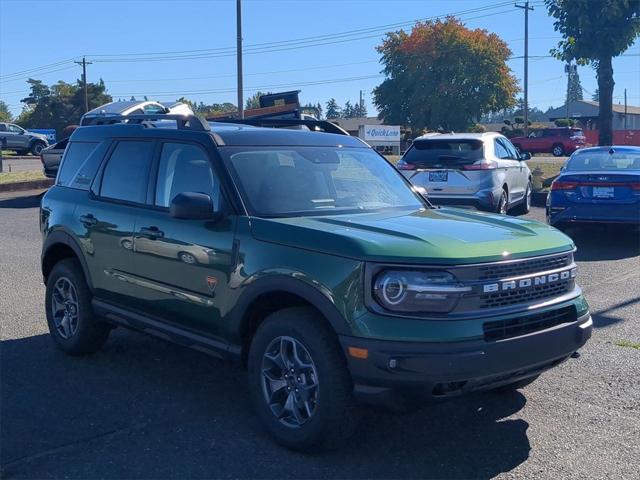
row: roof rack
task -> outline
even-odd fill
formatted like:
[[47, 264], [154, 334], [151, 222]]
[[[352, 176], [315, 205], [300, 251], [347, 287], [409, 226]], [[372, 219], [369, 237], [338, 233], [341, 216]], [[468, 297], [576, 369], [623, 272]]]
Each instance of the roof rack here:
[[254, 126], [269, 127], [297, 126], [302, 125], [307, 126], [310, 130], [349, 136], [349, 133], [334, 123], [324, 120], [292, 119], [257, 118], [250, 118], [248, 119], [219, 119], [212, 119], [211, 122], [242, 124]]
[[195, 115], [165, 114], [135, 114], [133, 115], [106, 115], [84, 116], [81, 121], [81, 126], [96, 125], [107, 125], [126, 122], [128, 124], [139, 124], [150, 121], [175, 120], [178, 129], [201, 131], [210, 131], [210, 127], [208, 123]]

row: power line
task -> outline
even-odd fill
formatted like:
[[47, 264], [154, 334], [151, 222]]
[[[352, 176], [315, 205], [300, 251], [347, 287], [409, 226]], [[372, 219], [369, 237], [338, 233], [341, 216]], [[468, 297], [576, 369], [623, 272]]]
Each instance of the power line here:
[[[320, 80], [304, 82], [298, 82], [275, 84], [247, 87], [243, 89], [246, 91], [257, 91], [278, 88], [301, 86], [309, 86], [348, 82], [353, 81], [359, 81], [382, 77], [385, 75], [379, 74], [371, 75]], [[223, 93], [228, 93], [235, 92], [236, 88], [226, 88], [222, 89], [204, 90], [182, 91], [177, 91], [171, 92], [167, 91], [159, 92], [143, 92], [111, 93], [110, 95], [117, 97], [121, 97], [141, 95], [164, 96], [189, 95], [200, 94]]]
[[[494, 4], [436, 16], [410, 20], [371, 27], [350, 30], [328, 34], [285, 40], [252, 44], [246, 45], [246, 49], [260, 49], [278, 47], [285, 45], [295, 45], [312, 42], [313, 43], [326, 40], [334, 40], [338, 38], [354, 36], [381, 31], [387, 31], [392, 28], [396, 28], [415, 24], [422, 21], [426, 21], [449, 16], [459, 16], [479, 12], [485, 12], [489, 10], [511, 5], [511, 1], [505, 1]], [[130, 53], [110, 54], [94, 54], [89, 56], [97, 60], [97, 57], [158, 56], [187, 55], [207, 55], [213, 53], [234, 53], [236, 48], [235, 46], [208, 49], [201, 49], [174, 51]]]

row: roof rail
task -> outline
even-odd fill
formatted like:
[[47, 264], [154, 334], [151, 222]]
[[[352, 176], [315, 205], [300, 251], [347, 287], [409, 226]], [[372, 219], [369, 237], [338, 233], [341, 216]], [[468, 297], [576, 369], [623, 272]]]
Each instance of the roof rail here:
[[126, 122], [128, 124], [139, 124], [150, 121], [175, 120], [178, 129], [192, 130], [197, 131], [210, 131], [210, 127], [208, 123], [199, 117], [195, 115], [165, 114], [134, 114], [132, 115], [106, 115], [84, 116], [81, 121], [81, 126], [96, 125], [106, 125]]
[[297, 126], [302, 125], [307, 126], [310, 130], [349, 136], [349, 133], [334, 123], [324, 120], [292, 119], [257, 118], [250, 118], [248, 119], [234, 119], [222, 120], [213, 119], [209, 121], [213, 122], [243, 124], [254, 126], [269, 127]]

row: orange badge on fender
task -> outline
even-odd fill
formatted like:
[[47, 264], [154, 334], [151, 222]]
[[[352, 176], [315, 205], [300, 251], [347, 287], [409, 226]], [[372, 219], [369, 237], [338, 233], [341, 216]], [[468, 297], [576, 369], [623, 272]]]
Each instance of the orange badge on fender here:
[[211, 293], [213, 294], [215, 290], [217, 283], [217, 278], [212, 276], [207, 276], [206, 279], [207, 285]]

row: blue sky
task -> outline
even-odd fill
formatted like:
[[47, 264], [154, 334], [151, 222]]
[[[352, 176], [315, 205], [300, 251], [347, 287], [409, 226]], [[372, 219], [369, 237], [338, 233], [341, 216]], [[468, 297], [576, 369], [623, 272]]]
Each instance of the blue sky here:
[[[235, 0], [110, 0], [76, 0], [58, 1], [0, 0], [0, 96], [17, 115], [21, 110], [20, 99], [28, 94], [26, 79], [29, 75], [51, 84], [59, 80], [73, 82], [82, 70], [72, 62], [83, 55], [94, 63], [88, 67], [89, 82], [102, 77], [114, 98], [135, 96], [168, 101], [183, 96], [208, 103], [229, 101], [235, 103]], [[385, 31], [397, 29], [391, 25], [452, 13], [466, 12], [460, 16], [470, 28], [483, 28], [496, 33], [509, 44], [514, 56], [521, 56], [524, 50], [523, 11], [502, 0], [405, 1], [401, 0], [243, 0], [245, 98], [257, 90], [302, 89], [301, 100], [324, 103], [333, 96], [341, 105], [347, 100], [356, 101], [361, 89], [370, 113], [376, 113], [371, 102], [371, 91], [381, 80], [376, 45], [380, 44]], [[551, 58], [534, 58], [546, 55], [559, 39], [541, 1], [531, 0], [536, 9], [530, 13], [530, 104], [543, 109], [563, 104], [566, 85], [563, 63]], [[636, 41], [625, 56], [614, 60], [615, 102], [620, 103], [626, 86], [629, 105], [640, 105], [640, 42]], [[597, 86], [594, 69], [588, 67], [578, 67], [587, 100]], [[515, 58], [508, 63], [517, 78], [522, 78], [523, 60]], [[288, 41], [321, 36], [313, 42], [285, 43], [254, 47], [259, 44]], [[356, 34], [342, 34], [368, 28]]]

